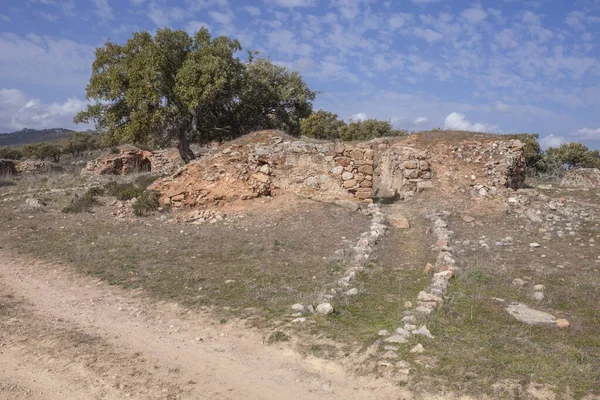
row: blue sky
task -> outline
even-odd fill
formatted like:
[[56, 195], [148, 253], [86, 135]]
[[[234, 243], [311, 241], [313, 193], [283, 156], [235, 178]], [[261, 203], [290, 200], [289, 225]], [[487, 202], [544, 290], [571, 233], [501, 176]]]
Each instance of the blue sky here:
[[273, 60], [301, 72], [312, 89], [321, 91], [314, 106], [335, 112], [344, 119], [378, 118], [391, 120], [395, 126], [412, 130], [423, 130], [435, 127], [494, 132], [536, 132], [542, 135], [544, 145], [556, 145], [563, 141], [581, 141], [595, 148], [600, 147], [600, 0], [498, 0], [494, 1], [420, 0], [375, 1], [367, 0], [85, 0], [3, 0], [0, 10], [0, 133], [23, 128], [64, 127], [73, 128], [72, 115], [86, 106], [85, 92], [94, 50], [106, 40], [125, 42], [133, 32], [167, 26], [192, 32], [205, 25], [214, 36], [223, 34], [239, 39], [245, 49], [256, 49]]

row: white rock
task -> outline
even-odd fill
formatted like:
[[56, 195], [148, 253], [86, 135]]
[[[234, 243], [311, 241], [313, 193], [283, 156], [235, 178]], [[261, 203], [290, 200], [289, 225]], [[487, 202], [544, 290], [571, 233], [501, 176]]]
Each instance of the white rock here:
[[408, 324], [408, 323], [404, 325], [404, 329], [410, 332], [411, 332], [417, 329], [417, 327], [416, 325]]
[[532, 248], [537, 248], [541, 247], [541, 245], [535, 242], [532, 243], [531, 242], [529, 246]]
[[386, 330], [381, 330], [378, 332], [378, 336], [389, 336], [389, 332]]
[[304, 305], [297, 303], [291, 306], [292, 310], [296, 311], [297, 312], [304, 312], [305, 308]]
[[541, 284], [536, 284], [538, 285], [533, 286], [533, 290], [537, 292], [543, 292], [546, 288], [545, 286]]
[[508, 313], [520, 321], [529, 324], [552, 324], [556, 323], [556, 318], [552, 315], [548, 313], [536, 310], [530, 308], [526, 305], [521, 303], [512, 303], [505, 309]]
[[539, 301], [543, 300], [545, 296], [544, 295], [542, 292], [537, 291], [532, 294], [532, 299]]
[[423, 353], [424, 351], [424, 347], [420, 343], [415, 346], [415, 347], [410, 350], [411, 353]]
[[526, 285], [527, 285], [528, 282], [524, 281], [524, 280], [519, 278], [515, 278], [512, 282], [513, 285], [518, 287], [522, 287]]
[[431, 339], [435, 338], [434, 337], [430, 332], [425, 325], [424, 325], [419, 328], [419, 329], [412, 331], [412, 334], [417, 335], [422, 335], [427, 337]]
[[416, 320], [415, 316], [409, 315], [404, 317], [401, 320], [401, 322], [406, 323], [411, 322], [415, 322]]
[[399, 343], [404, 344], [402, 343], [407, 343], [408, 341], [405, 337], [397, 334], [395, 334], [385, 339], [385, 342], [390, 343]]
[[330, 303], [322, 303], [318, 305], [316, 309], [316, 312], [320, 314], [327, 315], [333, 313], [334, 310]]
[[358, 294], [358, 290], [355, 288], [353, 288], [351, 289], [346, 292], [347, 297], [348, 296], [353, 296]]
[[306, 321], [306, 318], [302, 317], [300, 318], [295, 318], [295, 319], [290, 322], [292, 323], [301, 323]]
[[401, 328], [397, 328], [396, 331], [396, 333], [406, 338], [407, 338], [411, 336], [411, 334], [408, 330]]

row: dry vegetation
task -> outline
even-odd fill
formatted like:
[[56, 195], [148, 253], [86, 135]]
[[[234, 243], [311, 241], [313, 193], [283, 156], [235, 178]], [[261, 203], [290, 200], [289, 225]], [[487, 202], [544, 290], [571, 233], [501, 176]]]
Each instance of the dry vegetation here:
[[[217, 321], [241, 318], [264, 331], [270, 344], [288, 342], [317, 357], [345, 359], [352, 365], [377, 339], [378, 329], [394, 329], [403, 314], [405, 301], [414, 300], [430, 279], [422, 267], [435, 259], [433, 235], [426, 234], [431, 222], [424, 218], [428, 209], [445, 207], [434, 195], [422, 194], [418, 201], [381, 205], [387, 214], [399, 210], [411, 217], [411, 230], [392, 230], [378, 246], [373, 261], [357, 280], [360, 295], [333, 302], [336, 312], [331, 316], [310, 318], [305, 324], [290, 324], [290, 304], [312, 302], [343, 274], [345, 260], [334, 252], [352, 245], [369, 224], [367, 216], [334, 205], [288, 196], [256, 201], [256, 207], [212, 223], [197, 225], [177, 223], [170, 209], [143, 217], [113, 217], [116, 192], [96, 191], [91, 211], [65, 215], [61, 211], [77, 194], [81, 199], [91, 186], [103, 188], [107, 181], [99, 178], [93, 183], [68, 174], [40, 177], [6, 178], [0, 182], [0, 219], [4, 225], [0, 238], [1, 247], [68, 265], [76, 270], [129, 289], [140, 288], [156, 298], [174, 300], [188, 306], [210, 309]], [[523, 398], [529, 384], [539, 384], [551, 391], [577, 399], [599, 391], [600, 376], [600, 312], [599, 254], [594, 242], [600, 238], [597, 221], [582, 222], [576, 237], [544, 239], [530, 223], [510, 213], [498, 214], [476, 207], [447, 205], [460, 272], [452, 281], [445, 306], [425, 320], [435, 339], [413, 339], [398, 351], [399, 358], [412, 362], [410, 385], [421, 390], [449, 390], [478, 396], [486, 394], [494, 398]], [[513, 319], [504, 310], [508, 302], [521, 301], [569, 320], [573, 326], [563, 331], [554, 326], [527, 326]], [[588, 214], [598, 216], [598, 191], [569, 191], [554, 189], [543, 192], [555, 200], [563, 196], [579, 204]], [[546, 298], [540, 302], [532, 301], [529, 287], [517, 288], [510, 282], [517, 277], [546, 286]], [[25, 209], [25, 198], [41, 198], [49, 205], [40, 209]], [[419, 341], [427, 350], [420, 356], [408, 352]], [[369, 364], [351, 366], [360, 373], [374, 373]], [[134, 177], [119, 178], [123, 189], [129, 183], [145, 179]], [[505, 236], [513, 236], [512, 246], [496, 246]], [[473, 223], [464, 222], [461, 217], [465, 211], [476, 217]], [[535, 240], [543, 246], [532, 251], [528, 244]], [[489, 249], [482, 247], [479, 240], [487, 241]]]

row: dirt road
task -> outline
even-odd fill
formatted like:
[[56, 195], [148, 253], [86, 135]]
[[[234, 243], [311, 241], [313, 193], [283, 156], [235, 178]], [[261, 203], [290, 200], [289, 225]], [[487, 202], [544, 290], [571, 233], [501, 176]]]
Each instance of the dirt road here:
[[100, 281], [74, 274], [65, 267], [15, 257], [4, 250], [0, 250], [0, 399], [243, 399], [394, 399], [411, 398], [408, 393], [385, 382], [350, 376], [336, 363], [303, 358], [288, 348], [264, 345], [259, 334], [239, 326], [215, 324], [207, 317], [172, 304], [151, 302], [140, 293], [109, 286]]

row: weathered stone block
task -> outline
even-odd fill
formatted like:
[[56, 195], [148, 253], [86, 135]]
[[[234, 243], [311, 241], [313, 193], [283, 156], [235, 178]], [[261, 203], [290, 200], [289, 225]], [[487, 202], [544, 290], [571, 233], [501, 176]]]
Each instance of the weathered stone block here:
[[373, 173], [373, 167], [369, 165], [364, 165], [359, 167], [358, 168], [358, 172], [364, 174], [368, 175], [372, 175]]

